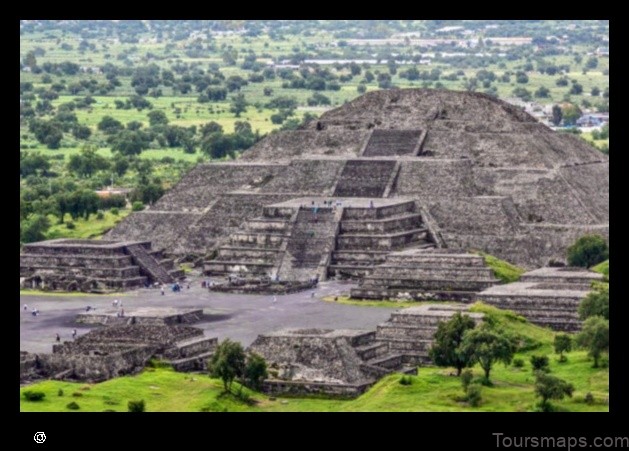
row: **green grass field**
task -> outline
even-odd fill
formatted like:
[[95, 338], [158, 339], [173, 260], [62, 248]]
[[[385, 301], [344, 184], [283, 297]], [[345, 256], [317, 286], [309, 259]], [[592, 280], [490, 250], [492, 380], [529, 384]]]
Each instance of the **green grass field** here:
[[119, 215], [114, 215], [109, 211], [104, 212], [104, 219], [97, 219], [95, 215], [91, 215], [88, 220], [81, 218], [73, 222], [76, 227], [70, 230], [65, 224], [72, 219], [67, 215], [63, 224], [58, 224], [58, 217], [53, 216], [49, 216], [52, 225], [45, 235], [47, 239], [65, 238], [86, 239], [99, 239], [105, 233], [114, 227], [114, 225], [128, 215], [132, 211], [123, 209], [119, 211]]
[[495, 276], [503, 282], [505, 283], [509, 283], [517, 281], [525, 271], [524, 269], [486, 253], [479, 251], [474, 252], [482, 256], [485, 260], [486, 265], [490, 267], [493, 271]]
[[[492, 369], [491, 378], [493, 386], [482, 388], [482, 404], [474, 409], [460, 399], [463, 394], [459, 378], [451, 375], [452, 369], [433, 367], [420, 367], [417, 376], [411, 376], [412, 385], [400, 385], [400, 374], [393, 374], [384, 378], [363, 395], [353, 400], [327, 399], [320, 397], [278, 397], [274, 399], [262, 394], [243, 389], [254, 400], [252, 404], [244, 403], [232, 395], [222, 393], [222, 383], [205, 375], [178, 373], [165, 367], [147, 368], [140, 374], [122, 377], [96, 384], [47, 381], [20, 388], [21, 394], [26, 390], [40, 390], [46, 394], [45, 400], [37, 402], [27, 401], [21, 396], [20, 411], [45, 411], [49, 412], [70, 411], [65, 406], [72, 401], [78, 402], [81, 411], [126, 411], [128, 400], [145, 399], [147, 411], [187, 412], [210, 411], [413, 411], [435, 412], [440, 411], [535, 411], [534, 380], [529, 359], [532, 354], [549, 355], [551, 373], [573, 384], [576, 388], [573, 397], [553, 403], [559, 410], [576, 411], [608, 411], [609, 381], [609, 369], [594, 369], [584, 350], [568, 353], [568, 363], [559, 363], [556, 355], [551, 352], [554, 332], [533, 325], [512, 313], [499, 310], [489, 306], [477, 304], [472, 309], [493, 317], [505, 330], [518, 337], [522, 351], [514, 356], [525, 361], [523, 368], [498, 364]], [[584, 403], [584, 396], [590, 392], [596, 401], [592, 404]], [[474, 375], [480, 378], [483, 372], [478, 367], [474, 369]], [[59, 396], [59, 390], [63, 390], [63, 396]]]

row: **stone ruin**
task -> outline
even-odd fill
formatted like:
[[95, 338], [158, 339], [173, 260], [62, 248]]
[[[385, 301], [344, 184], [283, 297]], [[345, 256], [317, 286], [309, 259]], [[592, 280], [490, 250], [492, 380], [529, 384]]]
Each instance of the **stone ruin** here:
[[125, 290], [144, 286], [154, 283], [170, 283], [183, 276], [183, 270], [175, 269], [173, 259], [165, 258], [161, 250], [152, 250], [150, 241], [118, 241], [96, 240], [57, 239], [47, 241], [25, 244], [20, 255], [20, 283], [22, 287], [27, 288], [69, 291], [98, 292]]
[[75, 340], [53, 345], [53, 352], [49, 354], [32, 354], [20, 352], [20, 382], [24, 383], [43, 378], [97, 382], [141, 371], [151, 358], [159, 358], [170, 364], [178, 371], [190, 371], [206, 369], [207, 360], [211, 357], [217, 345], [217, 338], [209, 338], [204, 336], [203, 330], [191, 326], [147, 325], [135, 324], [131, 325], [114, 325], [93, 330]]
[[[467, 306], [458, 304], [443, 304], [413, 307], [394, 312], [388, 321], [378, 326], [376, 331], [355, 330], [307, 329], [285, 329], [258, 336], [248, 349], [264, 357], [269, 364], [270, 378], [263, 383], [263, 390], [268, 393], [303, 394], [323, 393], [330, 395], [349, 397], [358, 396], [385, 375], [396, 372], [416, 374], [418, 364], [429, 362], [428, 353], [439, 322], [449, 319], [454, 313], [467, 310]], [[477, 323], [481, 321], [483, 314], [466, 312]]]
[[580, 330], [582, 322], [579, 318], [578, 311], [579, 304], [592, 288], [592, 283], [604, 280], [601, 274], [579, 268], [561, 267], [545, 267], [525, 273], [518, 282], [490, 287], [478, 293], [478, 299], [499, 308], [511, 310], [525, 317], [532, 323], [556, 330], [574, 332]]
[[125, 310], [124, 316], [120, 316], [120, 312], [118, 308], [106, 308], [102, 309], [99, 307], [85, 312], [79, 313], [76, 317], [75, 322], [81, 324], [112, 325], [167, 325], [190, 324], [198, 322], [203, 319], [203, 310], [191, 308], [153, 307], [147, 307], [129, 308]]
[[[199, 164], [150, 209], [130, 214], [107, 234], [108, 239], [126, 240], [149, 239], [169, 254], [205, 259], [205, 272], [219, 276], [232, 271], [255, 277], [280, 275], [283, 280], [333, 276], [359, 278], [370, 275], [389, 253], [409, 248], [434, 247], [460, 251], [478, 249], [530, 269], [563, 259], [567, 246], [586, 233], [609, 234], [609, 158], [575, 136], [554, 132], [517, 107], [483, 94], [424, 89], [396, 89], [370, 92], [329, 112], [298, 130], [273, 133], [247, 150], [237, 162]], [[318, 207], [316, 223], [310, 203], [313, 199]]]

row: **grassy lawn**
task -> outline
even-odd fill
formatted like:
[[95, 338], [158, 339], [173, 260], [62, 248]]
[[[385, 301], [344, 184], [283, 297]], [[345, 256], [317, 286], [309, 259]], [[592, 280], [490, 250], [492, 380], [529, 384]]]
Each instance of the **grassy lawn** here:
[[[72, 222], [76, 225], [74, 229], [69, 229], [65, 223], [58, 225], [58, 217], [49, 216], [52, 225], [46, 234], [46, 239], [64, 238], [87, 239], [98, 239], [105, 233], [114, 227], [114, 225], [120, 221], [130, 213], [130, 210], [120, 210], [118, 215], [114, 215], [109, 211], [104, 212], [104, 219], [96, 219], [96, 215], [91, 215], [88, 220], [81, 218]], [[70, 220], [69, 215], [66, 215], [66, 222]]]
[[[549, 355], [551, 373], [573, 384], [575, 388], [574, 397], [552, 403], [561, 410], [578, 411], [608, 411], [609, 375], [607, 368], [594, 369], [585, 351], [570, 352], [566, 363], [559, 363], [556, 355], [551, 353], [554, 332], [532, 325], [513, 313], [502, 311], [486, 305], [476, 304], [471, 308], [489, 315], [506, 330], [519, 338], [521, 351], [515, 356], [525, 362], [522, 368], [497, 364], [491, 372], [492, 386], [482, 388], [482, 404], [475, 409], [459, 399], [463, 393], [459, 379], [451, 375], [452, 369], [433, 367], [420, 367], [417, 376], [411, 376], [412, 385], [400, 385], [400, 374], [392, 374], [382, 379], [367, 392], [354, 400], [324, 399], [320, 397], [288, 398], [277, 397], [273, 400], [267, 396], [244, 389], [254, 402], [248, 405], [233, 396], [223, 394], [221, 382], [202, 374], [175, 373], [172, 369], [161, 367], [145, 369], [141, 374], [122, 377], [96, 384], [48, 381], [21, 388], [21, 393], [25, 390], [40, 390], [46, 394], [45, 400], [30, 403], [21, 396], [21, 411], [70, 411], [65, 406], [72, 401], [78, 402], [81, 411], [126, 411], [128, 400], [145, 399], [147, 411], [290, 411], [531, 411], [535, 410], [534, 379], [529, 361], [532, 354]], [[583, 397], [590, 392], [596, 401], [592, 404], [586, 404]], [[473, 370], [475, 376], [480, 377], [483, 371], [478, 366]], [[58, 396], [60, 388], [64, 395]]]
[[496, 278], [500, 279], [503, 283], [509, 283], [517, 281], [525, 271], [524, 269], [486, 253], [477, 250], [476, 253], [484, 257], [486, 265], [492, 269]]

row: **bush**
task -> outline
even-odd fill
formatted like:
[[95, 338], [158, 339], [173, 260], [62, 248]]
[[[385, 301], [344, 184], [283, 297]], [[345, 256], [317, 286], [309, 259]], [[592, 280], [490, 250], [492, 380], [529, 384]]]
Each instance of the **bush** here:
[[548, 372], [550, 371], [549, 366], [549, 360], [547, 356], [537, 355], [533, 355], [530, 360], [532, 365], [532, 368], [534, 373], [538, 371]]
[[468, 385], [466, 392], [466, 398], [468, 403], [473, 407], [478, 407], [480, 404], [482, 399], [482, 395], [481, 391], [482, 389], [480, 384], [475, 383]]
[[128, 411], [131, 412], [144, 412], [145, 410], [145, 402], [142, 398], [142, 400], [130, 400], [128, 403]]
[[472, 381], [473, 377], [473, 373], [471, 369], [465, 369], [461, 374], [461, 381], [463, 388], [464, 391], [467, 392], [467, 390]]
[[63, 389], [59, 389], [57, 395], [58, 393], [59, 398], [60, 397], [64, 395], [64, 393]]
[[73, 402], [68, 403], [66, 406], [67, 409], [72, 410], [79, 410], [80, 408], [79, 404], [73, 401]]
[[517, 368], [521, 368], [524, 367], [525, 363], [523, 359], [519, 358], [517, 358], [513, 360], [513, 366]]
[[66, 228], [72, 230], [76, 228], [75, 222], [69, 221], [65, 223], [66, 227]]
[[411, 377], [409, 376], [402, 376], [399, 381], [400, 384], [405, 386], [412, 385], [413, 382]]
[[585, 395], [584, 399], [584, 402], [589, 405], [594, 404], [595, 401], [594, 397], [591, 392], [589, 392]]
[[25, 390], [23, 393], [24, 398], [29, 401], [33, 401], [34, 402], [43, 400], [45, 397], [45, 393], [40, 391]]
[[568, 248], [568, 261], [569, 265], [574, 266], [584, 267], [588, 268], [609, 259], [609, 248], [604, 238], [599, 235], [586, 235], [579, 238], [573, 245]]
[[132, 211], [140, 211], [144, 209], [144, 204], [140, 201], [134, 201], [132, 205]]
[[103, 220], [104, 218], [104, 213], [102, 211], [98, 211], [96, 217], [97, 220]]
[[84, 394], [79, 392], [76, 392], [72, 393], [72, 396], [75, 397], [82, 397], [83, 395]]
[[110, 210], [110, 211], [112, 215], [117, 216], [119, 213], [119, 209], [115, 207]]

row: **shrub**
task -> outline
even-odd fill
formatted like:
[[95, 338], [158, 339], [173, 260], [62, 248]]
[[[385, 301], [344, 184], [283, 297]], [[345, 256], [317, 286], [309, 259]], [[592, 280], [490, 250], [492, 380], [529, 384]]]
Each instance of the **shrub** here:
[[140, 201], [134, 201], [132, 205], [132, 211], [140, 211], [144, 209], [144, 204]]
[[25, 390], [23, 393], [24, 398], [29, 401], [33, 401], [34, 402], [43, 400], [45, 397], [45, 393], [40, 391]]
[[102, 211], [98, 211], [96, 217], [97, 220], [103, 220], [104, 218], [104, 213]]
[[471, 369], [465, 369], [461, 374], [461, 383], [465, 392], [467, 392], [467, 390], [472, 381], [473, 377], [473, 373]]
[[119, 213], [119, 209], [115, 207], [110, 210], [111, 214], [117, 216]]
[[513, 360], [513, 366], [517, 368], [521, 368], [524, 367], [525, 363], [523, 359], [519, 358], [517, 358]]
[[555, 353], [559, 354], [560, 358], [559, 359], [560, 362], [565, 362], [568, 360], [564, 354], [566, 352], [570, 352], [572, 349], [572, 339], [569, 335], [565, 334], [559, 334], [555, 336], [554, 345]]
[[73, 402], [68, 403], [66, 406], [67, 409], [72, 410], [79, 410], [80, 408], [79, 404], [73, 401]]
[[594, 397], [591, 392], [589, 392], [585, 395], [584, 400], [585, 403], [590, 405], [594, 403], [595, 401]]
[[57, 396], [61, 396], [60, 397], [64, 395], [64, 393], [63, 389], [59, 389], [57, 394], [59, 395]]
[[76, 392], [72, 393], [72, 396], [75, 397], [82, 397], [83, 395], [83, 394], [79, 392]]
[[142, 400], [130, 400], [128, 403], [128, 411], [131, 412], [144, 412], [145, 410], [145, 402], [142, 398]]
[[549, 366], [549, 360], [547, 356], [537, 355], [533, 355], [530, 360], [532, 365], [533, 371], [534, 373], [538, 371], [548, 372], [550, 371]]
[[409, 376], [402, 376], [399, 381], [400, 384], [405, 386], [412, 385], [413, 382], [411, 377]]
[[599, 235], [586, 235], [579, 238], [573, 245], [568, 248], [568, 254], [567, 256], [569, 265], [574, 266], [584, 267], [588, 268], [609, 259], [609, 248], [604, 238]]
[[66, 227], [66, 228], [72, 230], [76, 228], [75, 222], [69, 221], [65, 223]]
[[481, 391], [482, 389], [480, 384], [474, 383], [468, 386], [466, 390], [466, 398], [469, 404], [473, 407], [478, 407], [480, 404], [482, 399], [482, 395]]

